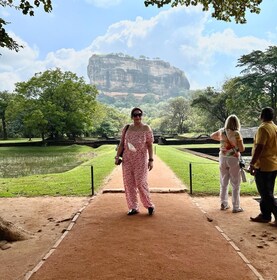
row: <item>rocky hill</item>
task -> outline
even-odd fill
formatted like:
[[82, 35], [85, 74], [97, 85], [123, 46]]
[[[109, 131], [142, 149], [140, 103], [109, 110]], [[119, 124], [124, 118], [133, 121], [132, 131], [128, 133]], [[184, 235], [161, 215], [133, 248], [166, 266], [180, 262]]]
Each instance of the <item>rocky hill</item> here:
[[136, 59], [127, 55], [121, 54], [117, 54], [97, 55], [95, 54], [90, 57], [87, 71], [90, 83], [95, 85], [100, 92], [111, 96], [124, 95], [131, 93], [135, 95], [144, 95], [148, 93], [152, 93], [161, 96], [167, 96], [174, 95], [180, 91], [188, 90], [190, 85], [183, 71], [159, 59], [150, 59], [143, 57]]

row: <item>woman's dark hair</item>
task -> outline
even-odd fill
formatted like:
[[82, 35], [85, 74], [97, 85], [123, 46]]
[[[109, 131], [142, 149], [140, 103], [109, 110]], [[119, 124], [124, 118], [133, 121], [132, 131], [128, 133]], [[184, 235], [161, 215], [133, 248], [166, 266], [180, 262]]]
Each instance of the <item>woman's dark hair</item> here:
[[261, 119], [265, 121], [272, 121], [274, 117], [274, 110], [270, 107], [266, 107], [262, 109], [261, 114]]
[[136, 107], [132, 109], [131, 113], [131, 117], [133, 117], [134, 112], [138, 110], [140, 111], [143, 116], [143, 112], [140, 108]]

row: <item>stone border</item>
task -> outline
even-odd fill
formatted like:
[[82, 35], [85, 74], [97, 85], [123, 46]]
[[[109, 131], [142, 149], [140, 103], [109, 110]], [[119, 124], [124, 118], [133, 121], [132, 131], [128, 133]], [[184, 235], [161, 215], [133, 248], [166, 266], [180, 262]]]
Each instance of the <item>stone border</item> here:
[[[173, 188], [167, 187], [169, 188], [164, 187], [162, 188], [150, 188], [150, 193], [166, 193], [164, 194], [173, 193], [184, 193], [188, 191], [186, 188]], [[125, 193], [124, 189], [103, 189], [102, 191], [103, 195], [105, 193]]]
[[[232, 247], [241, 258], [246, 265], [247, 265], [257, 278], [259, 280], [265, 280], [263, 277], [256, 269], [251, 263], [244, 255], [240, 250], [240, 248], [233, 242], [231, 238], [229, 238], [227, 234], [225, 234], [223, 230], [218, 226], [214, 226], [217, 230], [226, 240]], [[209, 222], [211, 222], [214, 220], [209, 217], [207, 212], [191, 197], [190, 198], [195, 206], [197, 206], [200, 210], [206, 217]]]
[[50, 250], [46, 254], [42, 259], [32, 270], [27, 272], [24, 276], [24, 280], [29, 280], [33, 274], [37, 272], [44, 263], [55, 251], [58, 247], [62, 241], [66, 236], [72, 229], [76, 223], [77, 220], [82, 212], [91, 202], [96, 196], [96, 195], [92, 197], [77, 211], [77, 212], [72, 219], [64, 233], [62, 235], [55, 243]]

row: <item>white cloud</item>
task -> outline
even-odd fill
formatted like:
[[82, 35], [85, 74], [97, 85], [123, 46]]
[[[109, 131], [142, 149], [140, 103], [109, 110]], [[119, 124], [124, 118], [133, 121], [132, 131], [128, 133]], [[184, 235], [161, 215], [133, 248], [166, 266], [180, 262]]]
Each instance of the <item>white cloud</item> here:
[[154, 17], [149, 20], [145, 20], [141, 17], [137, 17], [135, 21], [128, 21], [126, 20], [115, 23], [110, 26], [105, 34], [96, 38], [92, 43], [90, 47], [95, 50], [100, 50], [104, 48], [113, 48], [114, 46], [119, 44], [126, 47], [130, 48], [134, 47], [137, 42], [144, 39], [151, 31], [157, 23]]
[[216, 85], [225, 79], [226, 75], [230, 76], [239, 71], [234, 67], [239, 56], [257, 49], [263, 50], [272, 44], [271, 41], [251, 36], [239, 36], [230, 28], [220, 31], [213, 32], [206, 30], [209, 20], [208, 14], [203, 12], [198, 8], [181, 7], [162, 11], [155, 16], [148, 19], [139, 16], [134, 20], [123, 20], [110, 25], [105, 34], [96, 37], [88, 47], [78, 51], [74, 49], [61, 49], [48, 53], [43, 60], [38, 60], [39, 51], [36, 46], [32, 47], [19, 38], [15, 39], [26, 47], [18, 53], [4, 50], [0, 59], [0, 90], [11, 89], [16, 81], [23, 81], [30, 78], [37, 72], [58, 67], [65, 71], [70, 71], [84, 77], [88, 83], [87, 72], [88, 61], [93, 53], [110, 53], [122, 52], [137, 57], [144, 55], [151, 58], [158, 57], [183, 70], [188, 77], [193, 89]]

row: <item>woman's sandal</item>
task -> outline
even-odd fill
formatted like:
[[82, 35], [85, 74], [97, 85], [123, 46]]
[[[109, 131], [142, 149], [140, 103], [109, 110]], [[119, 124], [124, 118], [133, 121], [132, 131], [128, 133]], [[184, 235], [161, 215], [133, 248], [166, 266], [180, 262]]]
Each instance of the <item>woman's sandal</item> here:
[[132, 209], [128, 211], [127, 215], [134, 215], [139, 213], [136, 209]]
[[149, 216], [153, 215], [154, 211], [154, 207], [148, 207], [148, 212]]

